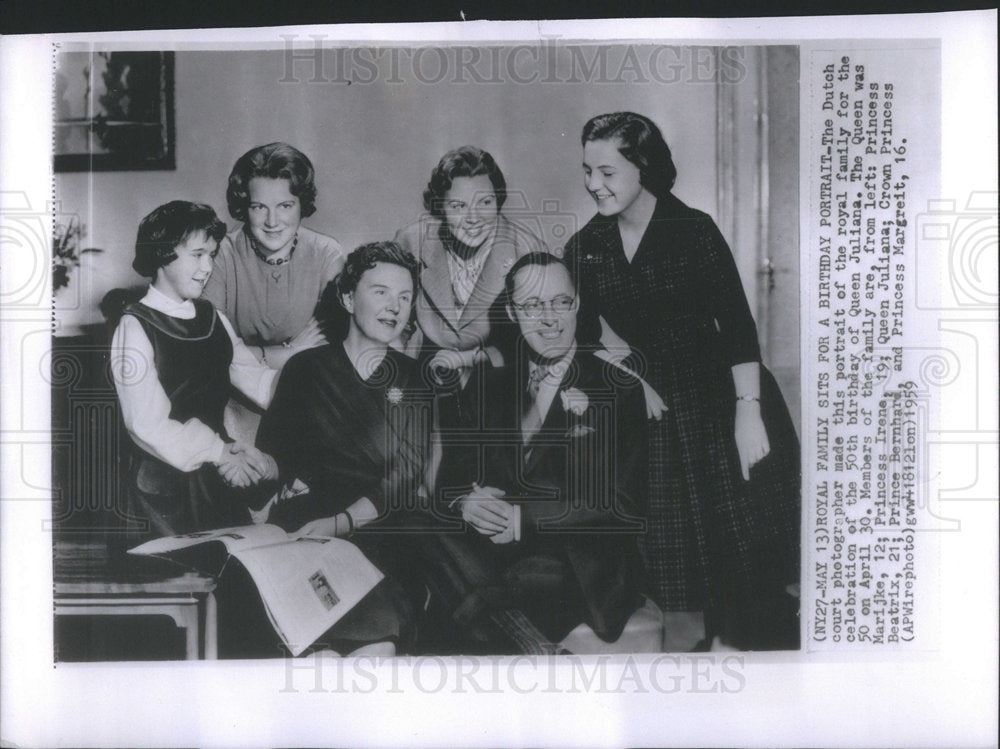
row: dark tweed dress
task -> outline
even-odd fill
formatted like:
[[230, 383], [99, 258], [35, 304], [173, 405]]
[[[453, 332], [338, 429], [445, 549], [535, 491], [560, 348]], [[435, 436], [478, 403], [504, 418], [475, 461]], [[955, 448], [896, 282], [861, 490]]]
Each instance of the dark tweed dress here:
[[625, 257], [616, 220], [596, 216], [567, 243], [566, 259], [578, 279], [582, 301], [577, 335], [583, 344], [594, 344], [600, 333], [600, 315], [634, 350], [630, 362], [661, 395], [670, 409], [663, 420], [649, 423], [649, 509], [645, 553], [652, 595], [664, 610], [705, 610], [709, 632], [721, 633], [735, 618], [745, 627], [766, 614], [765, 588], [773, 588], [778, 580], [797, 580], [799, 533], [799, 459], [797, 439], [786, 408], [770, 374], [762, 367], [762, 410], [773, 452], [752, 470], [749, 484], [741, 478], [734, 436], [735, 393], [730, 368], [739, 363], [761, 361], [756, 330], [732, 254], [711, 218], [670, 196], [660, 199], [631, 264]]

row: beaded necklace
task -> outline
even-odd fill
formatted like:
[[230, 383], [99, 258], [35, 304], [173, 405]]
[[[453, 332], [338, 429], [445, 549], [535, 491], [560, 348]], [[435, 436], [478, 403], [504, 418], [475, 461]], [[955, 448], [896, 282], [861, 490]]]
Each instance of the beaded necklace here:
[[254, 252], [260, 260], [271, 266], [277, 267], [287, 263], [291, 260], [294, 252], [297, 246], [298, 236], [296, 231], [291, 248], [285, 257], [277, 258], [271, 258], [262, 252], [258, 247], [256, 239], [251, 236], [251, 246]]

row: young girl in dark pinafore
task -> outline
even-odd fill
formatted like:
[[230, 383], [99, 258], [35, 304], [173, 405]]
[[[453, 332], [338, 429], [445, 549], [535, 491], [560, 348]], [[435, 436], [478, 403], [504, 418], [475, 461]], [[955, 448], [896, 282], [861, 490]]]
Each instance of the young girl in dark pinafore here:
[[258, 362], [235, 334], [227, 318], [199, 297], [212, 270], [212, 260], [226, 229], [210, 206], [175, 200], [154, 210], [142, 220], [138, 231], [133, 268], [152, 281], [143, 299], [126, 307], [112, 339], [111, 368], [124, 423], [133, 444], [128, 463], [128, 496], [131, 515], [148, 522], [148, 535], [161, 536], [250, 523], [249, 511], [233, 488], [244, 488], [278, 476], [275, 460], [249, 445], [231, 441], [222, 423], [231, 383], [264, 408], [270, 402], [277, 373]]

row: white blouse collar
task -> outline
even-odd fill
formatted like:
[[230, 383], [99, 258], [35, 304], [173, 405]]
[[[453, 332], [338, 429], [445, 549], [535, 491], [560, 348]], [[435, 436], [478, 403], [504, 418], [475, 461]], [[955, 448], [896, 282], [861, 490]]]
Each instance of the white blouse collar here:
[[193, 319], [196, 315], [194, 303], [190, 299], [178, 302], [170, 298], [150, 284], [146, 295], [142, 298], [141, 302], [150, 308], [179, 319]]

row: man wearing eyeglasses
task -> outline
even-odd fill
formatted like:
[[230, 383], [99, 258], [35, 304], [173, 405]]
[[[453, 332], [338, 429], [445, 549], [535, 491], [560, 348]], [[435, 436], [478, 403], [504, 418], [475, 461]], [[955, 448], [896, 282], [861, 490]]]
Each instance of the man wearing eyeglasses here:
[[[579, 301], [569, 269], [554, 255], [533, 253], [520, 258], [506, 275], [507, 313], [521, 331], [518, 358], [506, 367], [482, 371], [479, 381], [470, 384], [456, 414], [442, 416], [441, 440], [445, 450], [435, 493], [442, 508], [465, 522], [465, 534], [441, 534], [438, 539], [452, 568], [444, 577], [460, 583], [444, 595], [453, 605], [452, 619], [480, 639], [481, 652], [549, 652], [544, 643], [558, 643], [583, 621], [604, 641], [616, 641], [631, 613], [641, 604], [642, 571], [637, 541], [642, 529], [646, 480], [645, 407], [641, 385], [636, 378], [577, 346], [575, 335]], [[528, 625], [512, 633], [509, 628], [494, 639], [498, 611], [525, 616]]]

